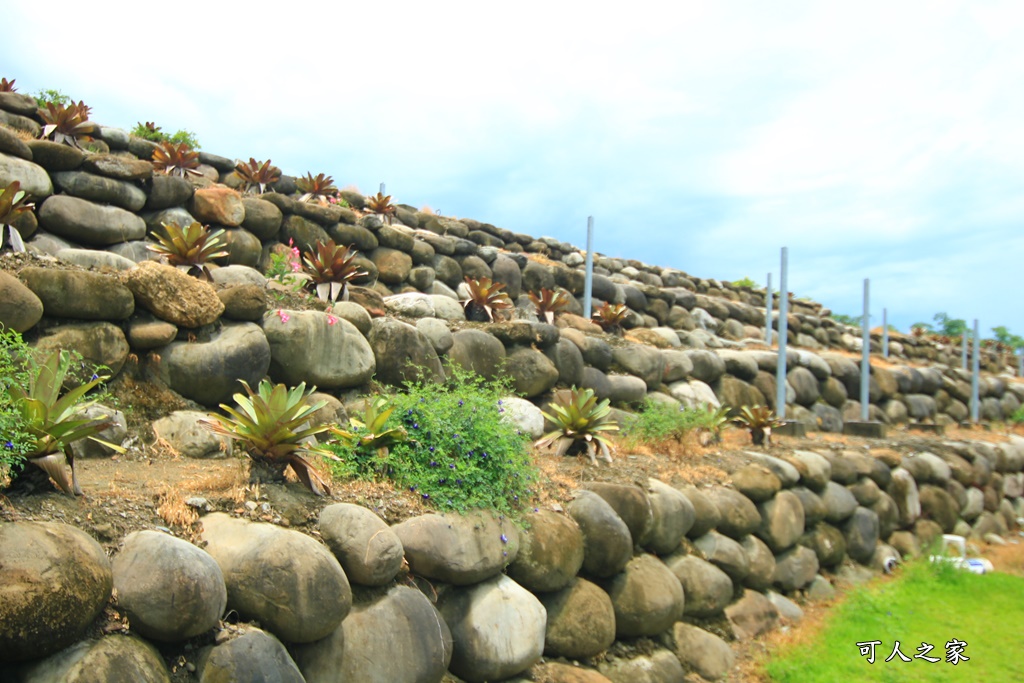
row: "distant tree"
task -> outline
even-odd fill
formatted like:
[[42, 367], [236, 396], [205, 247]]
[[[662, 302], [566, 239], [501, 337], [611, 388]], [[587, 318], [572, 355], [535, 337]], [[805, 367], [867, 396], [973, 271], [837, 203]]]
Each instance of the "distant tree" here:
[[935, 331], [942, 335], [952, 337], [960, 337], [968, 332], [966, 321], [959, 319], [950, 318], [945, 312], [940, 312], [933, 315], [933, 320], [937, 323], [938, 327]]
[[935, 332], [934, 326], [929, 323], [923, 322], [917, 322], [910, 326], [911, 333], [918, 336]]
[[1004, 326], [999, 326], [991, 328], [997, 342], [1009, 347], [1014, 350], [1024, 348], [1024, 337], [1013, 334]]
[[830, 316], [838, 322], [847, 325], [858, 327], [862, 324], [862, 316], [855, 316], [844, 314], [834, 313]]

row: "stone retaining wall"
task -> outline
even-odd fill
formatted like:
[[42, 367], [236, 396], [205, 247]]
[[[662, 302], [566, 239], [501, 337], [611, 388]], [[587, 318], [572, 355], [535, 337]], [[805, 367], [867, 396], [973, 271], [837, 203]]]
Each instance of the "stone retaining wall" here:
[[[543, 656], [539, 680], [669, 683], [692, 671], [711, 681], [724, 677], [735, 664], [730, 642], [746, 640], [803, 614], [792, 598], [830, 598], [834, 583], [857, 583], [927, 549], [943, 532], [990, 540], [1015, 528], [1024, 511], [1024, 439], [1013, 436], [1008, 444], [947, 442], [933, 451], [901, 455], [892, 450], [793, 452], [779, 458], [751, 452], [751, 463], [732, 473], [731, 486], [676, 488], [652, 479], [646, 487], [592, 482], [564, 507], [529, 512], [523, 528], [485, 512], [457, 515], [426, 514], [389, 527], [372, 510], [349, 504], [330, 504], [320, 512], [320, 542], [295, 530], [215, 513], [201, 517], [203, 549], [159, 531], [140, 531], [125, 537], [112, 563], [89, 535], [65, 524], [22, 522], [0, 525], [0, 594], [0, 657], [11, 680], [41, 682], [72, 680], [115, 680], [115, 673], [131, 672], [135, 680], [171, 680], [156, 646], [173, 647], [216, 628], [223, 613], [232, 612], [243, 624], [223, 628], [211, 643], [184, 656], [200, 680], [246, 680], [256, 670], [267, 680], [301, 681], [438, 682], [448, 672], [467, 682], [518, 680]], [[84, 641], [87, 627], [106, 604], [113, 588], [130, 625], [129, 634]], [[594, 658], [619, 642], [642, 637], [654, 643], [644, 655]]]

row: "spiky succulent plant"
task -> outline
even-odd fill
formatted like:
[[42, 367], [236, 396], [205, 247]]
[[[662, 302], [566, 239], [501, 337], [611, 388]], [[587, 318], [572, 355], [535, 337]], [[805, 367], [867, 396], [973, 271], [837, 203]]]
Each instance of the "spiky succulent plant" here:
[[592, 389], [574, 387], [567, 391], [557, 392], [549, 407], [550, 412], [541, 412], [554, 429], [535, 442], [537, 448], [549, 448], [554, 444], [556, 456], [568, 454], [571, 448], [585, 448], [585, 452], [592, 464], [596, 464], [595, 456], [600, 455], [601, 459], [610, 464], [612, 460], [610, 451], [611, 443], [607, 437], [608, 433], [620, 429], [617, 423], [610, 415], [611, 410], [608, 398], [599, 402]]
[[502, 283], [493, 282], [491, 278], [485, 277], [474, 279], [467, 276], [465, 280], [468, 290], [467, 297], [461, 301], [466, 311], [467, 319], [481, 321], [494, 321], [495, 311], [513, 309], [513, 303], [505, 292], [501, 291], [506, 286]]
[[372, 213], [380, 215], [386, 223], [391, 224], [397, 212], [397, 208], [391, 204], [391, 195], [385, 195], [379, 191], [377, 194], [366, 199], [366, 209]]
[[243, 181], [243, 191], [247, 193], [263, 194], [268, 186], [278, 181], [282, 175], [280, 169], [272, 165], [270, 159], [263, 162], [257, 162], [253, 157], [247, 162], [239, 161], [235, 167], [234, 174]]
[[227, 415], [211, 413], [201, 423], [210, 431], [239, 441], [252, 462], [250, 481], [283, 480], [285, 470], [290, 467], [302, 483], [317, 495], [329, 495], [330, 489], [324, 478], [302, 455], [309, 454], [331, 458], [336, 456], [307, 442], [309, 438], [329, 430], [329, 425], [310, 427], [309, 422], [313, 414], [325, 405], [325, 400], [310, 405], [308, 400], [315, 387], [306, 392], [304, 382], [290, 389], [283, 384], [273, 384], [263, 379], [255, 392], [244, 380], [240, 380], [247, 394], [237, 393], [233, 396], [237, 408], [221, 403], [220, 407]]
[[5, 78], [0, 78], [0, 92], [17, 92], [17, 90], [14, 86], [16, 79], [12, 79], [9, 81]]
[[299, 191], [303, 193], [300, 198], [300, 201], [307, 202], [316, 202], [325, 205], [329, 203], [328, 198], [336, 196], [338, 192], [338, 188], [333, 183], [333, 178], [322, 173], [314, 177], [308, 171], [306, 177], [301, 177], [296, 179], [296, 185]]
[[26, 249], [20, 234], [12, 224], [20, 216], [30, 211], [34, 205], [28, 201], [28, 197], [25, 192], [20, 189], [20, 181], [13, 181], [5, 187], [0, 187], [0, 229], [0, 248], [4, 242], [4, 233], [7, 233], [7, 241], [14, 251], [24, 252]]
[[771, 429], [782, 425], [783, 421], [778, 418], [769, 407], [757, 405], [740, 407], [739, 415], [735, 418], [735, 422], [749, 431], [753, 445], [771, 446]]
[[538, 315], [543, 317], [548, 324], [553, 324], [556, 313], [564, 311], [570, 302], [570, 295], [565, 291], [560, 289], [552, 290], [546, 288], [542, 288], [539, 293], [531, 292], [527, 293], [529, 298], [536, 308]]
[[199, 165], [198, 154], [185, 143], [175, 144], [168, 141], [161, 141], [154, 150], [152, 158], [154, 169], [169, 175], [183, 177], [202, 175], [197, 169]]
[[339, 297], [344, 301], [348, 300], [347, 282], [369, 274], [354, 263], [357, 253], [350, 245], [336, 245], [332, 239], [325, 243], [318, 242], [315, 251], [305, 252], [302, 259], [302, 269], [310, 278], [310, 287], [322, 301], [336, 301]]
[[85, 417], [82, 411], [96, 404], [96, 399], [86, 398], [87, 393], [107, 379], [94, 374], [91, 381], [73, 387], [61, 396], [71, 364], [71, 355], [57, 349], [48, 355], [29, 376], [28, 387], [10, 385], [8, 389], [13, 404], [20, 415], [25, 431], [32, 437], [25, 458], [32, 464], [44, 471], [62, 491], [70, 495], [83, 495], [77, 480], [71, 443], [80, 439], [87, 438], [103, 444], [119, 452], [124, 452], [120, 446], [103, 441], [96, 436], [113, 423], [106, 415], [95, 418]]
[[629, 310], [624, 304], [612, 304], [605, 302], [594, 311], [592, 315], [593, 320], [607, 333], [620, 334], [622, 329], [622, 324], [629, 315]]
[[39, 109], [39, 115], [44, 123], [41, 134], [41, 139], [48, 139], [75, 147], [80, 147], [79, 143], [92, 140], [90, 136], [95, 131], [95, 125], [87, 119], [91, 109], [82, 102], [65, 105], [52, 102], [46, 102], [44, 107]]
[[227, 256], [226, 245], [222, 238], [225, 233], [223, 229], [211, 230], [197, 221], [182, 229], [177, 223], [163, 223], [164, 234], [154, 231], [153, 235], [159, 243], [153, 245], [147, 245], [148, 249], [164, 257], [170, 265], [185, 269], [188, 274], [206, 281], [212, 281], [212, 276], [207, 264], [211, 260]]
[[408, 437], [406, 430], [401, 426], [385, 430], [386, 422], [395, 409], [385, 397], [378, 397], [367, 402], [362, 419], [350, 418], [351, 429], [345, 430], [335, 427], [331, 428], [331, 432], [342, 446], [351, 453], [353, 458], [365, 461], [375, 458], [382, 460], [387, 457], [390, 447], [397, 443], [406, 441]]

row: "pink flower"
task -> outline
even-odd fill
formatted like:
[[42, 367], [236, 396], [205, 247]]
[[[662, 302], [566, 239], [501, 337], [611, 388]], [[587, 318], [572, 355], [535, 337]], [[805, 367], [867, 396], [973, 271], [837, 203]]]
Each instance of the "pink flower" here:
[[329, 325], [333, 325], [337, 322], [337, 318], [330, 314], [327, 315], [327, 320]]
[[284, 310], [280, 309], [276, 312], [279, 316], [282, 323], [286, 323], [289, 321], [290, 317]]

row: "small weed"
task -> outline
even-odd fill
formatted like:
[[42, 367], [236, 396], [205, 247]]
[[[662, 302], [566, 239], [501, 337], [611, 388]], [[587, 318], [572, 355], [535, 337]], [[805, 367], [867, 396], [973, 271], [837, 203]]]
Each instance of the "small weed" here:
[[661, 446], [670, 441], [681, 443], [692, 433], [705, 433], [710, 441], [719, 441], [721, 431], [727, 422], [727, 409], [715, 409], [710, 406], [683, 407], [647, 400], [636, 420], [630, 427], [625, 441], [632, 449], [641, 444]]

